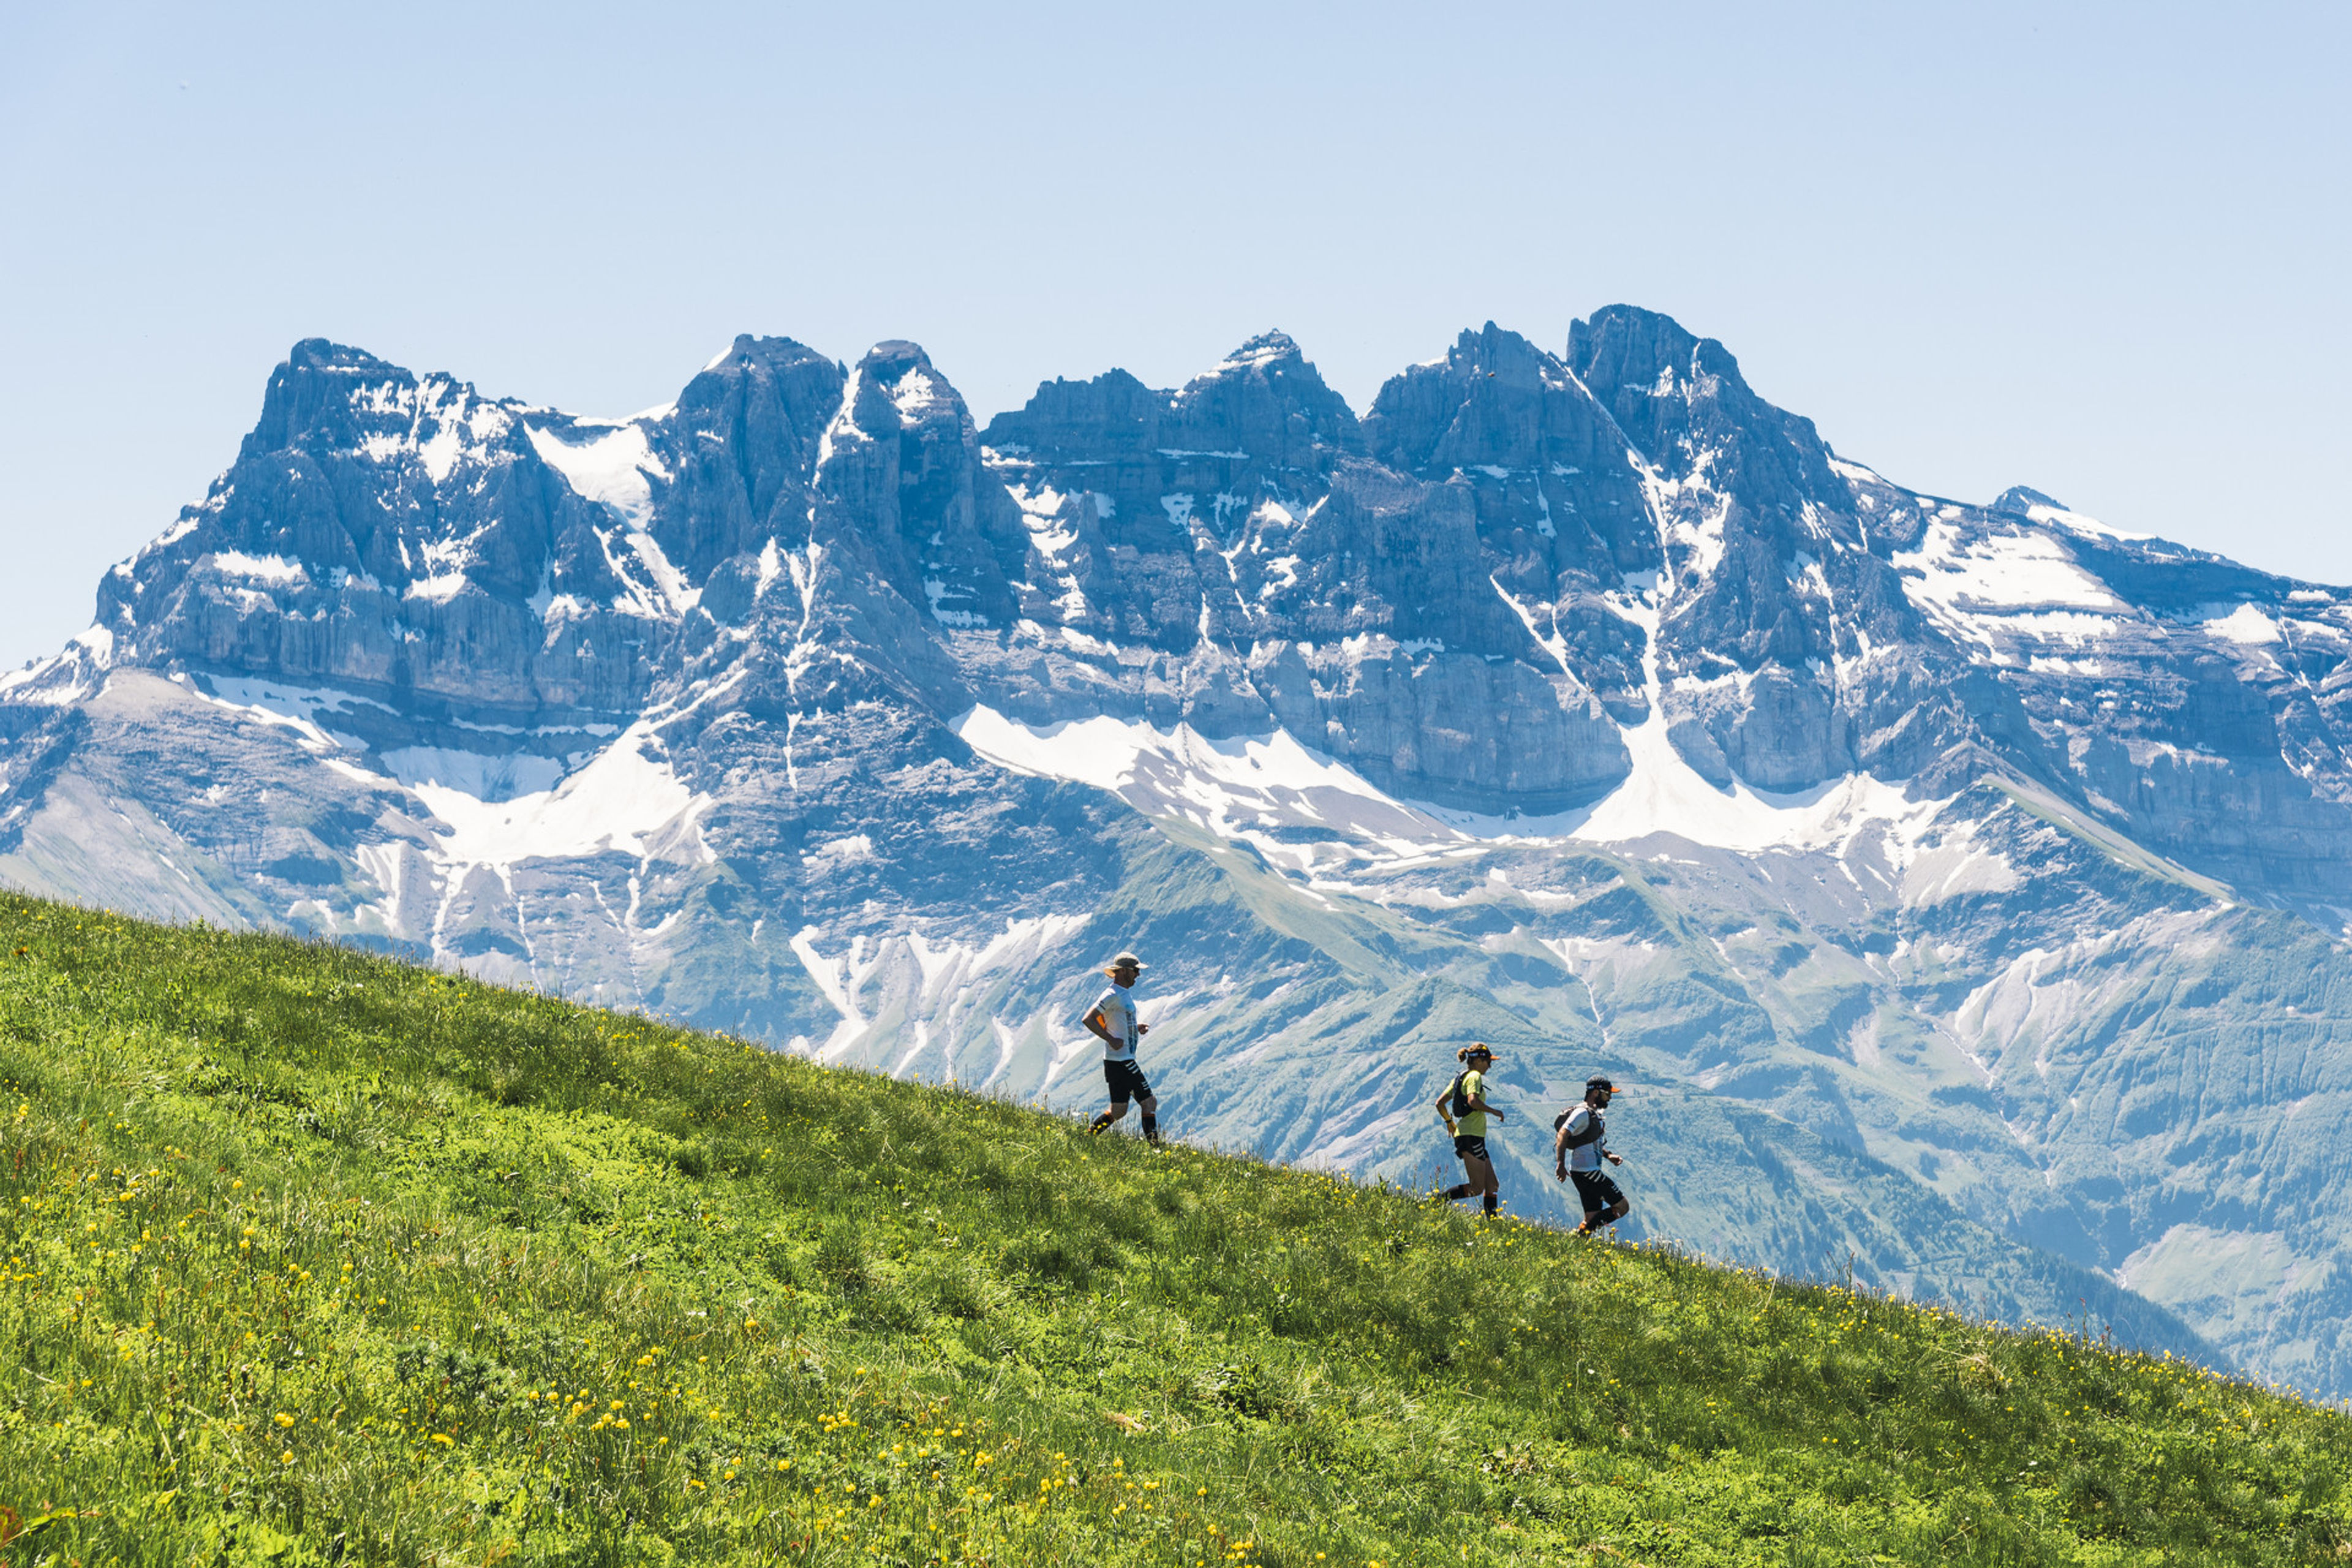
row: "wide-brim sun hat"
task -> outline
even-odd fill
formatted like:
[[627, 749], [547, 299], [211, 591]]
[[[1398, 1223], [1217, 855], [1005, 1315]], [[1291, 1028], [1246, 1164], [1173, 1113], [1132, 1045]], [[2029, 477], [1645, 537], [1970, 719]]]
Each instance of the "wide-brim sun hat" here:
[[1133, 952], [1122, 952], [1115, 956], [1102, 970], [1107, 973], [1123, 968], [1132, 968], [1139, 971], [1148, 966]]

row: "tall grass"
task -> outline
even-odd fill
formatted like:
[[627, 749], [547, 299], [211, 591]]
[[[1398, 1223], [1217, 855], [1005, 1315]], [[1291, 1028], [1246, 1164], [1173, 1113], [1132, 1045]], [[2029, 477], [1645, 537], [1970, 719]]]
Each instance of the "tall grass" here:
[[2017, 1332], [1826, 1285], [1801, 1285], [1450, 1211], [1423, 1195], [1112, 1135], [973, 1095], [826, 1070], [720, 1040], [283, 939], [159, 928], [26, 899], [0, 898], [0, 1561], [21, 1563], [1237, 1563], [2319, 1562], [2352, 1555], [2352, 1423], [2289, 1397], [2055, 1331]]

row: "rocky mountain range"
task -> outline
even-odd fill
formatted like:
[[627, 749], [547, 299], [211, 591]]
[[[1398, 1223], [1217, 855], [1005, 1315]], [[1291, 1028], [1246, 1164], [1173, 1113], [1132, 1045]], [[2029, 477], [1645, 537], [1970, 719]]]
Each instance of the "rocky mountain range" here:
[[1511, 1118], [1497, 1139], [1514, 1212], [1559, 1218], [1548, 1121], [1596, 1068], [1634, 1083], [1612, 1121], [1643, 1234], [1788, 1271], [1832, 1272], [2020, 1319], [2081, 1321], [2333, 1396], [2352, 1394], [2347, 1160], [2333, 1134], [2349, 1091], [2352, 595], [2107, 527], [2023, 486], [1978, 506], [1905, 489], [1754, 394], [1726, 348], [1651, 311], [1607, 308], [1553, 352], [1490, 324], [1391, 379], [1360, 416], [1282, 333], [1257, 336], [1178, 389], [1119, 373], [1053, 384], [983, 426], [919, 347], [887, 342], [848, 365], [790, 340], [739, 337], [667, 405], [620, 420], [569, 416], [310, 340], [272, 374], [255, 430], [205, 497], [100, 583], [94, 626], [57, 656], [0, 678], [0, 879], [145, 915], [289, 928], [701, 1025], [821, 1058], [1081, 1109], [1100, 1100], [1096, 1048], [1075, 1023], [1110, 951], [1145, 952], [1146, 1063], [1181, 1136], [1420, 1184], [1451, 1163], [1430, 1105], [1466, 1037], [1496, 1041]]

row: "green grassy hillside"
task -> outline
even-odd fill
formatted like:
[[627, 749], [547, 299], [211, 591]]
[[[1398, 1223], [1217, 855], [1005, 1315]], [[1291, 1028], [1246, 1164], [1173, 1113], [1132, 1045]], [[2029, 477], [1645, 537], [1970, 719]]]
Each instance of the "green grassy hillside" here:
[[2333, 1561], [2352, 1552], [2352, 1420], [2182, 1364], [1527, 1227], [1484, 1224], [1409, 1194], [1183, 1149], [1157, 1152], [1012, 1105], [852, 1074], [320, 946], [144, 925], [20, 899], [0, 899], [0, 1561], [32, 1563], [597, 1563], [1343, 1564]]

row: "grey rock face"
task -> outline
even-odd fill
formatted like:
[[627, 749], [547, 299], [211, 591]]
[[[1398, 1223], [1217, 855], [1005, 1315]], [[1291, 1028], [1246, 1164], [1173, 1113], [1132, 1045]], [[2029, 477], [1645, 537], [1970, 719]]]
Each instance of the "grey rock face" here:
[[688, 384], [667, 416], [647, 426], [647, 442], [659, 455], [661, 473], [646, 472], [654, 514], [650, 532], [688, 583], [703, 584], [729, 560], [758, 553], [768, 538], [803, 521], [813, 500], [809, 485], [823, 433], [839, 405], [845, 376], [843, 366], [791, 340], [757, 338], [743, 335]]
[[[989, 463], [1018, 506], [1033, 538], [1017, 641], [1037, 636], [1041, 654], [1018, 657], [1019, 679], [1002, 684], [995, 653], [971, 657], [975, 696], [1037, 721], [1107, 710], [1224, 735], [1280, 726], [1406, 793], [1469, 805], [1502, 795], [1535, 810], [1588, 798], [1624, 774], [1623, 750], [1585, 678], [1544, 646], [1558, 634], [1496, 587], [1496, 573], [1516, 567], [1487, 541], [1475, 489], [1447, 467], [1435, 481], [1364, 458], [1366, 433], [1285, 335], [1265, 333], [1174, 393], [1148, 393], [1122, 371], [1084, 384], [1049, 383], [1024, 409], [992, 421], [985, 437]], [[1495, 702], [1498, 723], [1484, 728], [1423, 719], [1464, 700]]]
[[1661, 546], [1622, 431], [1564, 365], [1523, 339], [1488, 323], [1481, 333], [1465, 332], [1443, 361], [1411, 368], [1384, 385], [1365, 425], [1373, 455], [1392, 468], [1466, 491], [1477, 511], [1480, 542], [1496, 581], [1539, 615], [1546, 632], [1562, 644], [1562, 666], [1585, 679], [1622, 721], [1639, 722], [1648, 703], [1639, 659], [1645, 637], [1638, 627], [1609, 609], [1604, 596], [1628, 574], [1658, 570]]
[[[1491, 323], [1388, 382], [1360, 422], [1286, 336], [1265, 333], [1172, 391], [1118, 373], [1053, 384], [983, 427], [919, 346], [887, 342], [847, 366], [787, 339], [739, 338], [662, 410], [583, 419], [309, 341], [272, 376], [255, 432], [206, 497], [100, 584], [96, 625], [57, 658], [0, 679], [0, 878], [140, 912], [300, 929], [692, 1021], [832, 1059], [1081, 1104], [1096, 1081], [1074, 1015], [1102, 953], [1150, 951], [1155, 1079], [1188, 1136], [1418, 1182], [1442, 1163], [1422, 1111], [1461, 1037], [1506, 1040], [1521, 1103], [1566, 1095], [1597, 1065], [1658, 1089], [1622, 1133], [1645, 1164], [1642, 1222], [1720, 1255], [1812, 1270], [1855, 1254], [1865, 1279], [2048, 1320], [2089, 1301], [2148, 1343], [2229, 1356], [2316, 1389], [2352, 1389], [2344, 1161], [2320, 1128], [2345, 1086], [2352, 600], [2103, 526], [2021, 486], [1982, 509], [1916, 494], [1836, 456], [1808, 423], [1758, 399], [1724, 348], [1650, 312], [1612, 306], [1552, 353]], [[1523, 1213], [1558, 1214], [1542, 1150], [1504, 1139], [1507, 1187]]]
[[[1847, 484], [1810, 422], [1770, 407], [1747, 388], [1733, 357], [1717, 342], [1696, 338], [1664, 317], [1627, 307], [1612, 307], [1573, 329], [1566, 363], [1632, 443], [1659, 521], [1669, 607], [1661, 624], [1659, 663], [1676, 731], [1694, 743], [1703, 731], [1714, 747], [1685, 751], [1706, 762], [1716, 752], [1759, 789], [1795, 790], [1848, 772], [1857, 764], [1852, 739], [1903, 721], [1910, 708], [1845, 675], [1874, 648], [1918, 642], [1920, 628], [1892, 569], [1869, 545]], [[1958, 726], [1934, 738], [1948, 744], [1967, 733]]]

